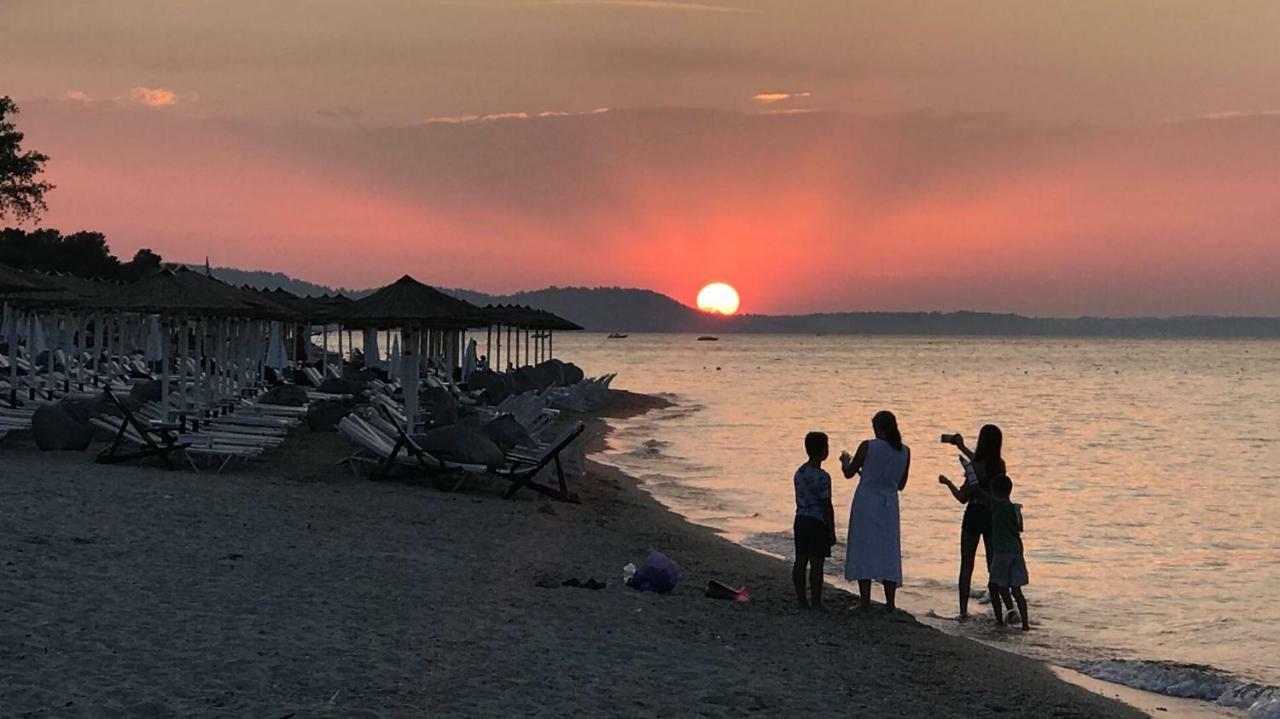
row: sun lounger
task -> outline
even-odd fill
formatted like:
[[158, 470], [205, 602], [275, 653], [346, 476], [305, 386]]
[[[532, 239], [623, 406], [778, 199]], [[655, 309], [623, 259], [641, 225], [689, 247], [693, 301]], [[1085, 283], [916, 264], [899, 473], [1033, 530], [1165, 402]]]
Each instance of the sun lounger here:
[[[510, 485], [503, 498], [511, 498], [522, 488], [526, 488], [557, 500], [575, 503], [579, 501], [576, 494], [570, 491], [561, 461], [560, 455], [585, 431], [585, 425], [581, 422], [577, 422], [543, 448], [534, 452], [528, 452], [517, 450], [507, 453], [507, 458], [512, 464], [497, 473], [510, 481]], [[558, 482], [558, 487], [547, 486], [534, 480], [543, 469], [553, 465]]]
[[[113, 433], [113, 438], [109, 446], [98, 454], [96, 461], [100, 463], [112, 464], [156, 456], [168, 470], [175, 468], [170, 460], [171, 455], [183, 452], [187, 446], [177, 440], [177, 426], [172, 425], [144, 423], [108, 389], [103, 393], [121, 413], [123, 417], [97, 417], [90, 420], [94, 425]], [[122, 451], [127, 442], [140, 448], [129, 452]]]
[[424, 450], [398, 428], [396, 440], [390, 439], [382, 430], [355, 413], [339, 420], [338, 431], [363, 450], [345, 458], [340, 463], [348, 464], [355, 472], [355, 463], [362, 462], [376, 465], [373, 475], [380, 478], [389, 478], [396, 467], [408, 467], [423, 471], [434, 479], [444, 474], [455, 472], [478, 474], [487, 472], [487, 468], [482, 465], [448, 462], [439, 459]]

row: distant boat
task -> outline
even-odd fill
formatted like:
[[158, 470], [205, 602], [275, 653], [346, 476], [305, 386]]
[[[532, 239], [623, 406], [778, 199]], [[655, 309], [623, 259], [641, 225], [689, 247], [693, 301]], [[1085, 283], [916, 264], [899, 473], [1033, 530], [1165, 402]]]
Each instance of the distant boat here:
[[696, 339], [699, 341], [718, 341], [720, 338], [713, 336], [700, 336]]
[[625, 339], [630, 335], [623, 333], [611, 333], [606, 337], [609, 339]]

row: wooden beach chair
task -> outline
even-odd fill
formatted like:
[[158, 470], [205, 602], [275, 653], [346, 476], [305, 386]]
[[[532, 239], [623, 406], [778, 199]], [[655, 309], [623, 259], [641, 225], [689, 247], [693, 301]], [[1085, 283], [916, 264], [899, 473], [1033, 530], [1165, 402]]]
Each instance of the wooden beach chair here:
[[[546, 446], [535, 451], [522, 450], [518, 448], [507, 453], [507, 459], [511, 464], [497, 473], [507, 479], [511, 484], [503, 496], [508, 499], [512, 497], [523, 487], [557, 500], [573, 503], [579, 503], [578, 496], [569, 489], [560, 456], [585, 430], [585, 423], [577, 422]], [[539, 473], [553, 463], [559, 486], [553, 487], [534, 481]]]
[[[108, 387], [103, 393], [121, 413], [122, 417], [98, 417], [90, 419], [94, 425], [113, 433], [113, 438], [108, 447], [98, 454], [96, 462], [106, 464], [113, 464], [156, 456], [168, 470], [175, 466], [170, 460], [171, 455], [184, 452], [188, 446], [178, 441], [176, 425], [157, 423], [143, 423]], [[123, 450], [125, 443], [136, 445], [139, 449], [127, 452]]]
[[[361, 462], [376, 465], [371, 477], [389, 478], [396, 467], [416, 469], [430, 476], [434, 480], [442, 475], [456, 472], [475, 474], [487, 473], [487, 468], [482, 465], [460, 463], [444, 461], [425, 451], [396, 425], [389, 422], [376, 424], [356, 414], [351, 414], [339, 421], [338, 431], [362, 450], [345, 458], [338, 463], [349, 465], [355, 473], [355, 464]], [[394, 441], [383, 430], [388, 424], [397, 430]], [[454, 488], [462, 484], [458, 482]]]

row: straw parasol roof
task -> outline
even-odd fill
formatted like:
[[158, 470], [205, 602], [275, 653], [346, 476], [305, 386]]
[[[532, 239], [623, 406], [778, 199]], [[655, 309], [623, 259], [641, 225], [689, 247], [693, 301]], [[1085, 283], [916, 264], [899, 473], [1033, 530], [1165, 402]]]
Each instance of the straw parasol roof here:
[[341, 319], [343, 309], [354, 300], [340, 293], [331, 296], [327, 294], [316, 297], [303, 297], [299, 298], [305, 309], [305, 315], [314, 320], [324, 322], [334, 322]]
[[507, 326], [535, 330], [561, 330], [576, 331], [584, 328], [551, 312], [526, 306], [509, 305], [488, 305], [480, 310], [477, 317], [487, 324]]
[[335, 311], [335, 319], [351, 326], [391, 326], [415, 323], [437, 328], [464, 328], [473, 323], [479, 308], [468, 302], [455, 298], [405, 275], [395, 282], [361, 299], [352, 301]]
[[59, 309], [83, 306], [111, 288], [113, 284], [97, 280], [84, 278], [68, 274], [27, 273], [25, 277], [29, 282], [36, 283], [39, 289], [11, 293], [6, 296], [6, 300], [16, 305], [34, 309]]
[[165, 269], [135, 283], [116, 287], [91, 300], [88, 304], [104, 309], [172, 315], [198, 315], [253, 318], [288, 318], [294, 315], [292, 311], [253, 292], [248, 292], [184, 267]]
[[0, 265], [0, 294], [56, 291], [57, 287], [49, 285], [48, 283], [39, 281], [28, 274], [4, 265]]

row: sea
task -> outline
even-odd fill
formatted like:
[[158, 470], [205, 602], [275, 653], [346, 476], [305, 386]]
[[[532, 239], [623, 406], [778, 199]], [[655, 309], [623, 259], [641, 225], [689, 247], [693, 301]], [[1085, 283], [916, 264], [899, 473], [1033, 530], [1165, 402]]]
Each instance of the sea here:
[[[899, 605], [938, 628], [1142, 690], [1212, 702], [1260, 718], [1280, 715], [1280, 340], [1237, 340], [727, 335], [711, 342], [689, 335], [634, 334], [620, 340], [593, 333], [556, 335], [556, 356], [579, 363], [588, 374], [619, 373], [613, 386], [669, 398], [673, 407], [618, 421], [604, 460], [635, 476], [663, 504], [749, 548], [790, 559], [794, 470], [804, 461], [803, 436], [813, 429], [830, 434], [836, 519], [841, 540], [826, 572], [841, 583], [844, 541], [855, 481], [841, 477], [835, 457], [872, 435], [870, 419], [879, 409], [893, 410], [912, 453], [911, 477], [901, 499], [904, 580]], [[955, 448], [940, 442], [941, 434], [960, 432], [972, 448], [983, 423], [1001, 426], [1014, 500], [1023, 506], [1032, 632], [1001, 630], [992, 623], [986, 596], [970, 607], [974, 620], [954, 622], [962, 508], [937, 481], [940, 474], [963, 479]], [[986, 583], [981, 560], [974, 576], [975, 591]]]

